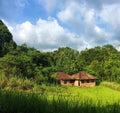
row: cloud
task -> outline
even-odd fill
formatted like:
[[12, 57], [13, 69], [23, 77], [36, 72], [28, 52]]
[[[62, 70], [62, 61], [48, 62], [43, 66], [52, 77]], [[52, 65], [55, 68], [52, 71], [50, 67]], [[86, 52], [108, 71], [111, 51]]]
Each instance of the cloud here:
[[101, 10], [104, 6], [109, 5], [119, 4], [120, 2], [120, 0], [84, 0], [84, 1], [87, 5], [88, 7], [93, 8], [97, 10]]
[[[85, 46], [89, 47], [100, 46], [108, 43], [112, 44], [116, 46], [120, 44], [120, 0], [35, 0], [37, 1], [32, 0], [32, 3], [37, 4], [37, 7], [40, 11], [40, 17], [38, 13], [37, 14], [37, 18], [35, 19], [40, 18], [37, 22], [30, 22], [31, 19], [27, 18], [26, 19], [26, 21], [21, 21], [23, 22], [14, 26], [13, 25], [9, 26], [13, 34], [15, 41], [19, 44], [26, 43], [30, 46], [36, 47], [37, 49], [44, 50], [52, 50], [57, 48], [61, 46], [68, 46], [72, 47], [76, 49], [81, 49], [87, 47]], [[19, 16], [20, 9], [24, 9], [26, 6], [28, 2], [25, 2], [25, 0], [18, 0], [11, 5], [10, 9], [7, 13], [8, 8], [7, 10], [5, 7], [9, 7], [9, 3], [3, 1], [7, 1], [5, 0], [1, 0], [0, 3], [1, 10], [0, 11], [0, 15], [4, 15], [7, 19], [8, 18], [14, 13], [18, 13]], [[24, 12], [26, 18], [26, 16], [31, 17], [26, 14]], [[20, 17], [15, 15], [16, 19]], [[46, 16], [50, 16], [51, 15], [50, 19]], [[32, 14], [35, 14], [33, 10]], [[29, 5], [27, 6], [32, 6], [33, 5]], [[14, 7], [16, 8], [11, 8]], [[28, 7], [26, 8], [29, 9]]]
[[98, 24], [97, 26], [98, 21], [97, 20], [99, 16], [96, 12], [96, 10], [94, 9], [92, 9], [86, 6], [86, 4], [81, 4], [77, 2], [70, 2], [69, 5], [66, 6], [65, 9], [61, 10], [58, 14], [57, 16], [60, 21], [61, 21], [68, 26], [69, 24], [69, 29], [71, 29], [82, 37], [84, 37], [84, 40], [88, 42], [88, 43], [90, 43], [88, 44], [93, 46], [107, 44], [105, 43], [109, 42], [110, 37], [110, 33], [106, 30], [103, 28], [101, 28]]
[[52, 18], [49, 17], [47, 20], [44, 20], [40, 18], [36, 23], [34, 26], [31, 22], [27, 21], [23, 23], [17, 25], [11, 29], [11, 28], [10, 24], [9, 27], [13, 35], [14, 40], [18, 43], [17, 44], [27, 43], [28, 45], [29, 46], [34, 47], [40, 50], [46, 51], [48, 50], [52, 50], [56, 49], [60, 47], [68, 46], [77, 49], [83, 49], [85, 45], [86, 47], [86, 42], [78, 35], [71, 33], [67, 30], [63, 28], [63, 27], [59, 25], [56, 19]]
[[[108, 5], [104, 6], [102, 10], [101, 11], [100, 16], [104, 21], [108, 23], [113, 27], [115, 28], [119, 26], [120, 24], [120, 18], [119, 20], [120, 16], [120, 4], [116, 4], [112, 5]], [[119, 24], [119, 25], [118, 26], [118, 24]]]
[[112, 5], [108, 5], [104, 6], [100, 13], [100, 16], [103, 20], [105, 22], [108, 24], [109, 24], [111, 31], [110, 30], [112, 38], [113, 39], [111, 39], [114, 45], [119, 45], [120, 43], [120, 18], [119, 20], [120, 16], [120, 4], [110, 4]]
[[55, 0], [38, 0], [38, 3], [41, 4], [42, 4], [42, 5], [46, 10], [49, 14], [50, 13], [56, 8], [57, 1]]

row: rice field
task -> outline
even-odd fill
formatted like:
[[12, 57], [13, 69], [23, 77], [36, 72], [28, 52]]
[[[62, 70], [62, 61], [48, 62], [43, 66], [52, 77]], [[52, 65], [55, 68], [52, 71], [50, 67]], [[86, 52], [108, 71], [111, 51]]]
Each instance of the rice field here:
[[[0, 113], [120, 113], [120, 92], [111, 89], [103, 86], [99, 86], [91, 88], [87, 88], [67, 87], [62, 87], [57, 89], [56, 88], [57, 92], [53, 91], [53, 93], [49, 91], [44, 93], [34, 93], [12, 90], [0, 90]], [[59, 91], [60, 89], [60, 93]]]

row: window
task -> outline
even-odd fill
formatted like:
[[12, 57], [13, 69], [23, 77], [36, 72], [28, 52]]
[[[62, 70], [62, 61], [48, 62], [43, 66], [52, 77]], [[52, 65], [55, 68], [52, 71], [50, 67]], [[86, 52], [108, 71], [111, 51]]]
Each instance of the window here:
[[94, 82], [94, 80], [91, 80], [91, 82]]
[[68, 81], [64, 80], [64, 84], [67, 84], [67, 82]]
[[81, 83], [85, 83], [84, 79], [83, 81], [82, 79]]
[[83, 80], [80, 82], [85, 83], [89, 83], [91, 81], [89, 80]]
[[74, 80], [70, 80], [70, 83], [74, 83]]
[[88, 83], [91, 81], [87, 80], [85, 81]]

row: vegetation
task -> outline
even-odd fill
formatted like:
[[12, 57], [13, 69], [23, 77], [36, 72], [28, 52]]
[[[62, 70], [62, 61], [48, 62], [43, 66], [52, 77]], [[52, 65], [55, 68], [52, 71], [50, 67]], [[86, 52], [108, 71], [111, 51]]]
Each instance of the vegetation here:
[[115, 82], [102, 82], [101, 85], [108, 87], [114, 90], [120, 91], [120, 84], [119, 84]]
[[36, 48], [31, 48], [29, 47], [25, 44], [19, 45], [21, 46], [16, 45], [12, 38], [12, 35], [2, 21], [0, 21], [0, 73], [2, 73], [6, 75], [7, 76], [14, 76], [26, 78], [33, 79], [39, 84], [43, 82], [46, 83], [51, 82], [51, 75], [55, 73], [55, 72], [62, 71], [71, 74], [75, 73], [79, 71], [86, 71], [98, 77], [100, 81], [106, 80], [109, 81], [114, 81], [119, 83], [120, 81], [120, 53], [116, 48], [111, 45], [105, 45], [101, 47], [97, 47], [89, 49], [86, 49], [80, 52], [71, 48], [67, 47], [62, 47], [55, 51], [51, 52], [41, 52], [35, 49]]
[[16, 48], [16, 44], [13, 40], [12, 38], [12, 34], [9, 32], [7, 28], [1, 20], [0, 21], [0, 56], [3, 56], [10, 51], [14, 50]]
[[[94, 113], [92, 112], [99, 113], [119, 113], [120, 111], [120, 69], [120, 52], [113, 46], [108, 44], [101, 47], [100, 46], [93, 48], [80, 51], [67, 47], [62, 47], [55, 51], [51, 52], [43, 52], [39, 51], [34, 48], [29, 47], [25, 44], [20, 45], [16, 45], [12, 38], [12, 35], [2, 21], [0, 19], [0, 113], [59, 113]], [[88, 88], [64, 87], [54, 86], [54, 84], [51, 84], [56, 72], [60, 72], [58, 71], [62, 71], [72, 75], [74, 73], [81, 71], [85, 71], [98, 77], [99, 81], [97, 82], [102, 82], [101, 85], [93, 88]], [[108, 81], [104, 83], [103, 81]]]
[[64, 93], [64, 92], [60, 95], [45, 94], [31, 93], [20, 92], [16, 91], [8, 90], [0, 90], [0, 112], [5, 113], [57, 113], [77, 113], [75, 112], [82, 113], [105, 113], [119, 113], [120, 111], [120, 92], [115, 91], [105, 87], [99, 86], [99, 87], [83, 89], [78, 88], [66, 87], [68, 88], [63, 87], [68, 91], [73, 93], [74, 94]]

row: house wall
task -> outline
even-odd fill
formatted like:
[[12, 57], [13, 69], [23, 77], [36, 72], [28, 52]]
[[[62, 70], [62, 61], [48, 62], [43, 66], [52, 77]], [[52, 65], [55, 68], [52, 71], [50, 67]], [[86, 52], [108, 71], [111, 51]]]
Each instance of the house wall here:
[[[81, 80], [80, 82], [80, 87], [91, 87], [96, 86], [96, 84], [95, 80], [91, 82], [89, 80], [89, 84], [87, 81], [84, 81], [84, 84]], [[79, 80], [75, 80], [74, 85], [75, 86], [79, 86], [78, 84]]]
[[[91, 87], [96, 86], [96, 84], [95, 80], [91, 82], [89, 80], [89, 84], [87, 81], [84, 81], [84, 84], [82, 81], [76, 80], [71, 83], [70, 80], [61, 80], [59, 81], [60, 85], [67, 86], [74, 86], [85, 87]], [[79, 86], [78, 82], [80, 82], [80, 86]]]
[[60, 80], [60, 85], [68, 86], [72, 86], [73, 84], [68, 80]]
[[96, 86], [96, 80], [81, 80], [81, 87], [91, 87]]
[[79, 86], [84, 87], [92, 87], [96, 85], [96, 83], [94, 82], [90, 82], [88, 83], [81, 83], [81, 85]]
[[78, 80], [75, 80], [74, 85], [74, 86], [78, 86]]

